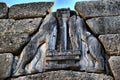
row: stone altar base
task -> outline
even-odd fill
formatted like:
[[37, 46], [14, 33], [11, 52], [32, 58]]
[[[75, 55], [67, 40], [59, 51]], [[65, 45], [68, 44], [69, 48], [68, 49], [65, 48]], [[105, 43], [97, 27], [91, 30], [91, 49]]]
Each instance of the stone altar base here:
[[79, 70], [80, 68], [79, 62], [80, 58], [80, 53], [68, 52], [57, 52], [59, 53], [55, 52], [53, 53], [48, 53], [46, 56], [46, 60], [45, 71], [48, 70], [62, 70], [60, 69], [66, 70], [70, 69], [71, 70]]

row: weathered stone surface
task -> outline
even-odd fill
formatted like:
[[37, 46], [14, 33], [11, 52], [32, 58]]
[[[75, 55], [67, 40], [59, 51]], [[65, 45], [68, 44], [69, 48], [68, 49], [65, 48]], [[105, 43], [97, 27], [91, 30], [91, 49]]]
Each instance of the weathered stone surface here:
[[0, 48], [0, 53], [5, 53], [6, 51], [6, 53], [10, 52], [14, 54], [18, 54], [19, 53], [21, 49], [25, 44], [26, 43], [29, 41], [29, 37], [28, 34], [24, 33], [25, 34], [10, 34], [8, 33], [7, 35], [7, 33], [3, 35], [0, 35], [0, 45], [1, 43]]
[[8, 7], [7, 7], [6, 3], [0, 2], [0, 18], [6, 18], [7, 16], [8, 11]]
[[71, 61], [66, 60], [65, 62], [61, 61], [57, 62], [59, 61], [54, 62], [56, 61], [52, 62], [49, 62], [49, 64], [45, 66], [45, 70], [47, 71], [48, 69], [48, 71], [57, 70], [63, 70], [61, 69], [65, 70], [69, 69], [74, 70], [79, 70], [80, 66], [79, 63], [75, 63], [75, 62], [71, 60]]
[[80, 59], [79, 55], [77, 56], [71, 55], [73, 56], [70, 55], [68, 56], [58, 56], [46, 57], [46, 60], [50, 61], [54, 61], [65, 60], [79, 60]]
[[120, 56], [111, 56], [109, 60], [110, 67], [114, 76], [115, 80], [120, 80]]
[[16, 20], [10, 19], [0, 19], [0, 35], [6, 33], [7, 32], [11, 32], [10, 29], [11, 29], [13, 24], [15, 21]]
[[9, 18], [19, 19], [22, 18], [39, 17], [42, 17], [46, 15], [46, 14], [51, 12], [51, 9], [54, 4], [53, 2], [42, 2], [34, 3], [36, 2], [33, 3], [19, 4], [14, 5], [10, 7], [9, 14]]
[[16, 33], [28, 33], [30, 35], [34, 33], [36, 30], [37, 32], [38, 27], [39, 28], [42, 18], [34, 18], [32, 19], [26, 19], [20, 20], [16, 20], [13, 26], [12, 27], [11, 31], [15, 32]]
[[19, 53], [19, 52], [22, 48], [29, 40], [29, 35], [33, 34], [38, 29], [41, 22], [41, 18], [33, 18], [35, 19], [30, 19], [16, 20], [16, 21], [12, 19], [1, 19], [0, 22], [0, 42], [1, 40], [0, 45], [1, 43], [0, 48], [0, 53], [4, 53], [7, 52], [8, 54], [8, 52], [16, 54]]
[[96, 34], [116, 34], [114, 33], [119, 34], [120, 32], [120, 16], [115, 16], [111, 17], [100, 17], [96, 18], [88, 19], [86, 22], [92, 31]]
[[[48, 14], [50, 15], [47, 15], [40, 27], [38, 32], [32, 37], [30, 41], [24, 48], [21, 53], [20, 58], [18, 62], [15, 70], [13, 74], [13, 76], [17, 76], [25, 74], [27, 74], [27, 72], [30, 72], [30, 74], [35, 73], [40, 71], [36, 70], [36, 65], [38, 60], [41, 59], [41, 63], [43, 63], [42, 53], [43, 54], [45, 54], [44, 51], [45, 53], [47, 48], [49, 50], [51, 47], [52, 46], [54, 45], [51, 45], [56, 43], [52, 41], [54, 41], [52, 37], [54, 36], [55, 37], [53, 33], [52, 32], [56, 31], [57, 25], [57, 21], [55, 17], [54, 18], [53, 14]], [[34, 61], [32, 62], [34, 63], [29, 66], [32, 67], [28, 70], [27, 70], [24, 68], [28, 65], [27, 64], [31, 63], [32, 59]], [[40, 52], [38, 49], [42, 46], [43, 46], [44, 43], [46, 43], [46, 47], [40, 49]], [[37, 54], [39, 55], [37, 56], [35, 62], [33, 59], [34, 59]], [[53, 44], [48, 43], [50, 42]]]
[[74, 70], [80, 70], [80, 63], [79, 65], [80, 55], [79, 50], [77, 51], [78, 50], [74, 51], [66, 52], [68, 51], [64, 52], [51, 51], [47, 52], [46, 58], [44, 59], [46, 59], [46, 63], [44, 69], [45, 71], [49, 70], [47, 71], [58, 70], [69, 70], [67, 69]]
[[119, 15], [120, 15], [120, 3], [119, 5], [120, 1], [120, 0], [102, 0], [100, 1], [89, 1], [85, 2], [87, 1], [82, 2], [78, 2], [75, 4], [75, 8], [79, 14], [86, 18], [94, 17], [103, 16]]
[[[16, 78], [11, 78], [11, 80], [45, 80], [43, 79], [42, 78], [42, 73], [38, 73], [38, 74], [29, 75], [23, 76]], [[8, 78], [8, 80], [9, 80], [9, 79]], [[53, 80], [53, 79], [52, 78], [52, 80]]]
[[11, 80], [112, 80], [114, 79], [110, 76], [109, 76], [102, 74], [89, 73], [83, 72], [68, 71], [60, 70], [62, 71], [56, 71], [46, 72], [42, 74], [41, 73], [32, 75], [24, 76], [16, 78], [12, 78]]
[[100, 35], [99, 38], [105, 49], [109, 55], [120, 55], [120, 34], [107, 34], [105, 35]]
[[5, 54], [0, 54], [0, 80], [8, 77], [11, 75], [11, 72], [13, 60], [13, 55], [10, 53], [3, 53]]

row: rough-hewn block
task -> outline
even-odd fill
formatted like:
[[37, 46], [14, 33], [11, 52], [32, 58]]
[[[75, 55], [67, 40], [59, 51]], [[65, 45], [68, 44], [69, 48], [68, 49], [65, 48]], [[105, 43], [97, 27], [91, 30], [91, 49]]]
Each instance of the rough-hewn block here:
[[8, 53], [9, 52], [14, 54], [18, 54], [22, 48], [25, 44], [26, 43], [29, 41], [29, 37], [28, 34], [24, 33], [26, 34], [11, 34], [7, 33], [3, 35], [0, 35], [0, 53]]
[[120, 34], [107, 34], [105, 35], [100, 35], [99, 38], [105, 49], [109, 55], [120, 55]]
[[0, 18], [7, 18], [8, 8], [6, 4], [7, 3], [0, 2]]
[[103, 17], [93, 18], [86, 21], [86, 22], [92, 31], [96, 34], [116, 34], [114, 33], [119, 34], [120, 32], [120, 16], [116, 16], [112, 17]]
[[110, 76], [108, 76], [104, 74], [100, 74], [90, 73], [82, 72], [68, 71], [60, 70], [62, 71], [56, 71], [46, 72], [42, 74], [41, 73], [32, 75], [24, 76], [16, 78], [12, 78], [11, 80], [112, 80], [114, 79]]
[[116, 15], [120, 15], [120, 3], [119, 5], [120, 1], [120, 0], [102, 0], [100, 1], [89, 1], [85, 2], [87, 1], [82, 2], [78, 2], [75, 4], [75, 8], [79, 14], [86, 18], [94, 17], [103, 16], [109, 16]]
[[19, 4], [14, 5], [10, 7], [9, 14], [9, 18], [13, 18], [18, 19], [23, 18], [38, 17], [42, 17], [46, 15], [46, 14], [51, 12], [51, 9], [54, 4], [53, 2], [35, 2], [33, 3]]
[[41, 22], [41, 18], [36, 18], [34, 19], [30, 19], [16, 20], [16, 21], [12, 19], [0, 19], [0, 53], [7, 53], [5, 52], [9, 53], [8, 52], [16, 54], [19, 53], [20, 49], [22, 49], [22, 48], [29, 40], [29, 35], [33, 34], [39, 27], [39, 26]]
[[110, 67], [114, 76], [115, 80], [120, 80], [120, 56], [111, 56], [109, 60]]
[[5, 54], [0, 54], [0, 80], [3, 79], [4, 79], [10, 76], [11, 74], [12, 65], [13, 61], [13, 55], [10, 53], [3, 53]]
[[43, 18], [35, 18], [31, 19], [28, 19], [16, 20], [13, 26], [12, 27], [11, 31], [18, 33], [28, 33], [30, 35], [37, 31], [37, 28], [38, 30], [42, 19]]

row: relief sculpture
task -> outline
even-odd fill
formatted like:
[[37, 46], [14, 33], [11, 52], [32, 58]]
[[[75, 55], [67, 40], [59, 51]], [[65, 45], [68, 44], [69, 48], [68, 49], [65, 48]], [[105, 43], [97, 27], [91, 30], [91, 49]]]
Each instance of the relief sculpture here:
[[[76, 14], [71, 13], [70, 9], [58, 9], [56, 13], [51, 14], [47, 15], [40, 27], [39, 31], [32, 37], [30, 41], [23, 50], [20, 56], [20, 58], [17, 64], [16, 69], [14, 72], [14, 75], [23, 75], [27, 73], [33, 73], [40, 72], [38, 68], [36, 68], [36, 65], [39, 59], [41, 59], [43, 54], [45, 55], [44, 64], [46, 65], [40, 65], [43, 66], [43, 71], [52, 70], [59, 70], [66, 69], [91, 72], [100, 72], [104, 71], [104, 58], [103, 56], [104, 52], [100, 43], [97, 39], [87, 28], [83, 19]], [[29, 69], [27, 70], [25, 70], [26, 65], [28, 65], [29, 63]], [[41, 47], [45, 44], [46, 44], [45, 47]]]
[[[58, 35], [57, 33], [56, 47], [54, 52], [48, 52], [46, 56], [46, 63], [47, 61], [45, 68], [47, 70], [53, 70], [68, 69], [72, 69], [79, 70], [79, 62], [81, 51], [81, 43], [80, 34], [79, 36], [77, 32], [80, 32], [77, 29], [77, 25], [76, 27], [75, 25], [76, 29], [72, 28], [72, 26], [70, 27], [69, 28], [68, 23], [70, 16], [70, 9], [58, 9], [56, 13], [57, 23], [58, 21], [57, 31]], [[75, 30], [72, 30], [73, 29]]]
[[[36, 54], [38, 55], [38, 58], [41, 58], [39, 57], [40, 56], [40, 54], [43, 54], [38, 52], [40, 47], [45, 43], [48, 44], [48, 45], [46, 45], [46, 49], [43, 50], [47, 50], [48, 49], [48, 46], [50, 49], [51, 47], [54, 47], [54, 45], [52, 44], [49, 45], [49, 43], [48, 42], [51, 41], [50, 39], [52, 38], [49, 38], [50, 36], [49, 36], [51, 33], [54, 32], [55, 28], [57, 27], [57, 22], [56, 22], [56, 19], [53, 16], [52, 14], [47, 15], [40, 27], [39, 31], [31, 38], [30, 42], [27, 44], [27, 46], [25, 46], [25, 48], [23, 50], [20, 56], [19, 62], [18, 60], [17, 67], [16, 67], [16, 70], [14, 72], [15, 77], [16, 75], [23, 75], [26, 74], [27, 72], [31, 72], [31, 73], [38, 72], [38, 70], [36, 70], [35, 65], [38, 59], [37, 60], [34, 60], [35, 62], [32, 62], [33, 64], [31, 64], [30, 68], [31, 67], [30, 70], [27, 71], [25, 70], [26, 65], [29, 64], [34, 58], [37, 58], [35, 57]], [[51, 46], [50, 48], [49, 46]], [[48, 41], [48, 40], [50, 40]], [[37, 53], [38, 52], [38, 54]]]
[[76, 22], [80, 29], [79, 29], [81, 33], [80, 36], [81, 34], [82, 46], [82, 54], [80, 60], [80, 70], [84, 70], [90, 72], [100, 72], [104, 71], [104, 62], [105, 64], [103, 56], [104, 52], [104, 51], [100, 43], [97, 39], [97, 38], [93, 36], [90, 32], [91, 31], [88, 31], [84, 22], [83, 19], [78, 16], [75, 18], [77, 18]]

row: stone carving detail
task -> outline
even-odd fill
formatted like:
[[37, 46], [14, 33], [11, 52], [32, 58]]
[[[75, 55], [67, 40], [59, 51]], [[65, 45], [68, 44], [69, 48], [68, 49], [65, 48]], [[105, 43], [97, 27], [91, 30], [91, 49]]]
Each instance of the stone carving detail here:
[[[84, 22], [83, 19], [78, 16], [75, 15], [71, 17], [69, 21], [69, 27], [73, 29], [69, 30], [69, 31], [73, 30], [77, 30], [78, 31], [74, 31], [79, 35], [75, 37], [74, 38], [73, 42], [74, 41], [76, 42], [78, 41], [80, 43], [81, 43], [82, 51], [82, 53], [80, 59], [80, 70], [82, 70], [90, 72], [99, 72], [104, 71], [104, 59], [102, 55], [103, 53], [104, 55], [104, 52], [101, 45], [97, 39], [88, 31]], [[75, 40], [76, 38], [77, 39], [78, 37], [79, 41], [77, 40]], [[82, 41], [80, 42], [80, 38]], [[75, 44], [74, 42], [73, 46]]]
[[[47, 53], [46, 58], [47, 63], [46, 64], [45, 69], [47, 70], [51, 70], [66, 69], [75, 69], [79, 70], [79, 62], [81, 51], [80, 53], [81, 48], [80, 50], [81, 43], [80, 45], [81, 40], [78, 36], [77, 38], [78, 35], [76, 31], [75, 33], [75, 30], [71, 30], [73, 29], [71, 25], [69, 28], [68, 23], [68, 21], [70, 17], [70, 9], [58, 9], [56, 13], [57, 21], [58, 19], [57, 34], [58, 32], [57, 36], [57, 40], [58, 42], [56, 44], [57, 48], [56, 46], [55, 51], [51, 50]], [[73, 39], [76, 38], [76, 40]], [[72, 47], [71, 45], [72, 43]], [[50, 52], [51, 51], [53, 52]]]
[[95, 37], [88, 31], [84, 22], [83, 19], [77, 16], [76, 22], [80, 29], [79, 29], [81, 33], [80, 36], [81, 34], [82, 44], [82, 53], [80, 61], [80, 70], [84, 70], [90, 72], [99, 72], [104, 71], [104, 62], [105, 64], [104, 59], [102, 55], [104, 54], [104, 51], [100, 43], [96, 38], [97, 37]]
[[[40, 55], [45, 53], [40, 53], [42, 52], [38, 49], [45, 43], [48, 45], [46, 45], [46, 49], [42, 49], [45, 50], [46, 50], [54, 46], [53, 45], [53, 44], [48, 43], [51, 41], [51, 35], [54, 31], [57, 26], [57, 23], [55, 17], [54, 18], [52, 14], [49, 14], [49, 16], [48, 14], [41, 25], [40, 29], [39, 29], [38, 33], [34, 34], [36, 35], [32, 37], [29, 43], [25, 47], [22, 52], [20, 56], [20, 58], [17, 64], [16, 70], [14, 72], [14, 76], [23, 75], [27, 73], [27, 72], [34, 73], [39, 71], [35, 68], [35, 66], [39, 58], [41, 58]], [[25, 68], [27, 64], [28, 64], [33, 60], [35, 61], [33, 62], [31, 63], [29, 67], [31, 67], [30, 70], [29, 70], [26, 72]], [[37, 56], [35, 57], [35, 55], [39, 55]], [[37, 59], [35, 60], [34, 58], [35, 58]]]
[[[46, 65], [41, 65], [43, 70], [54, 70], [66, 69], [79, 70], [83, 70], [89, 72], [100, 72], [104, 71], [104, 59], [102, 55], [104, 51], [103, 50], [101, 45], [97, 39], [88, 31], [84, 22], [83, 19], [76, 15], [70, 14], [70, 9], [58, 9], [56, 13], [51, 14], [47, 15], [42, 24], [39, 30], [31, 39], [29, 43], [25, 47], [22, 52], [20, 56], [20, 58], [17, 64], [16, 70], [14, 72], [14, 76], [23, 75], [27, 73], [33, 73], [40, 72], [40, 70], [36, 68], [36, 65], [39, 59]], [[25, 66], [30, 65], [27, 67], [29, 67], [27, 71]], [[40, 48], [45, 44], [47, 45], [43, 48]], [[42, 57], [41, 57], [44, 53], [44, 61]], [[56, 19], [55, 17], [56, 15]]]

